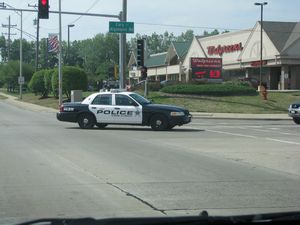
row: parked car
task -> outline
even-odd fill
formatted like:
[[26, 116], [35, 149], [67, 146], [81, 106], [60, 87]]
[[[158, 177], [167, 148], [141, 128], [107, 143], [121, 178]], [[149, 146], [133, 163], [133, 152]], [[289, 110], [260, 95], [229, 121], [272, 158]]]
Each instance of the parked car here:
[[288, 115], [293, 118], [293, 120], [296, 124], [300, 124], [300, 102], [292, 104], [291, 104], [288, 109]]

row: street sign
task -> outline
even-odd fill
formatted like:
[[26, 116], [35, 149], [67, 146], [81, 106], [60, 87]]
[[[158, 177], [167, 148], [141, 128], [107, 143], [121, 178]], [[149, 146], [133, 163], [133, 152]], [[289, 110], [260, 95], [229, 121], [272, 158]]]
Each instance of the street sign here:
[[134, 33], [134, 23], [132, 22], [118, 22], [110, 21], [109, 24], [109, 32], [112, 33]]
[[20, 76], [22, 77], [18, 77], [18, 83], [19, 85], [23, 85], [25, 82], [24, 76]]

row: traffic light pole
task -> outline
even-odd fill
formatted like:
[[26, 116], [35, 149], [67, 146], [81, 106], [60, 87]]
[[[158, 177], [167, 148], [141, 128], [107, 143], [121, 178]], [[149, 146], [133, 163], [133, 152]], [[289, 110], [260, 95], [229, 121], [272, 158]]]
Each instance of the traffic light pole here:
[[[127, 19], [127, 0], [123, 0], [123, 10], [122, 17], [119, 15], [100, 14], [92, 13], [85, 13], [75, 12], [61, 11], [61, 0], [59, 0], [59, 11], [49, 11], [49, 13], [59, 14], [59, 69], [58, 67], [59, 73], [59, 105], [63, 104], [62, 103], [62, 69], [61, 48], [62, 50], [61, 44], [62, 40], [61, 33], [61, 14], [72, 15], [90, 16], [99, 17], [116, 18], [122, 21], [126, 21]], [[124, 87], [124, 78], [126, 62], [125, 52], [126, 44], [126, 35], [123, 35], [120, 39], [120, 62], [119, 60], [120, 68], [120, 80], [122, 80], [122, 85], [120, 82], [120, 88]], [[38, 10], [30, 9], [23, 9], [9, 8], [1, 7], [0, 10], [17, 11], [29, 12], [33, 12], [38, 13]]]
[[[120, 15], [114, 15], [104, 14], [88, 13], [74, 12], [64, 11], [58, 12], [60, 11], [49, 11], [49, 13], [60, 14], [58, 13], [69, 15], [76, 15], [89, 16], [100, 17], [115, 18], [120, 19]], [[38, 10], [30, 9], [21, 9], [13, 8], [15, 9], [9, 8], [0, 8], [0, 10], [17, 11], [30, 12], [34, 12], [38, 13]]]

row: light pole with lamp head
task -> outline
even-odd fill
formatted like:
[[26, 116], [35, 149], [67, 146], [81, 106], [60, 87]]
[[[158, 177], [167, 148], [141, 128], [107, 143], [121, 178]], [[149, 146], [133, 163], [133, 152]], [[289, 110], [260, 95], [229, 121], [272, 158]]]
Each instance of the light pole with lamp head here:
[[68, 44], [67, 49], [68, 47], [67, 54], [67, 63], [69, 63], [69, 55], [70, 41], [70, 28], [76, 26], [73, 24], [69, 24], [68, 27]]
[[260, 26], [261, 24], [260, 37], [260, 75], [259, 84], [261, 87], [262, 83], [262, 68], [263, 64], [262, 60], [263, 50], [263, 6], [267, 5], [268, 4], [267, 2], [257, 3], [258, 2], [254, 3], [254, 5], [262, 7], [261, 8], [261, 21], [259, 22], [261, 22]]

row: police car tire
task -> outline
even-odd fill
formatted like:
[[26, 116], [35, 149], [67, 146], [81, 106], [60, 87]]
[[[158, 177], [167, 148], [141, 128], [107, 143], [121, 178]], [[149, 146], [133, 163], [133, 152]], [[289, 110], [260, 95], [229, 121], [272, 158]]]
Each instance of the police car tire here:
[[166, 117], [164, 115], [158, 114], [154, 114], [156, 115], [153, 115], [150, 121], [151, 128], [156, 131], [162, 131], [167, 130], [169, 125], [168, 126], [168, 121]]
[[92, 114], [87, 113], [83, 113], [85, 114], [80, 114], [78, 118], [78, 123], [81, 129], [90, 129], [94, 127], [95, 123], [95, 119]]
[[293, 120], [296, 124], [300, 124], [300, 118], [293, 117]]
[[169, 125], [168, 128], [169, 130], [173, 129], [176, 125]]
[[106, 128], [105, 127], [109, 124], [98, 123], [96, 123], [96, 126], [100, 129]]

